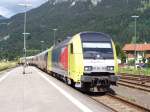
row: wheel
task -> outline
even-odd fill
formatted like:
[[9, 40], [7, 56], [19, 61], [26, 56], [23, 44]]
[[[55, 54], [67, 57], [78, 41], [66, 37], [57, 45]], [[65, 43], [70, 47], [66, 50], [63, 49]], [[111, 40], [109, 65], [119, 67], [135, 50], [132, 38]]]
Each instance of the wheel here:
[[69, 78], [65, 77], [65, 82], [67, 85], [71, 85], [71, 80]]
[[75, 87], [75, 83], [71, 78], [71, 87]]
[[89, 92], [90, 91], [90, 87], [91, 87], [90, 83], [84, 83], [86, 82], [82, 83], [82, 88], [80, 89], [84, 92]]
[[65, 79], [65, 83], [70, 86], [73, 87], [75, 87], [75, 82], [71, 79], [66, 77]]

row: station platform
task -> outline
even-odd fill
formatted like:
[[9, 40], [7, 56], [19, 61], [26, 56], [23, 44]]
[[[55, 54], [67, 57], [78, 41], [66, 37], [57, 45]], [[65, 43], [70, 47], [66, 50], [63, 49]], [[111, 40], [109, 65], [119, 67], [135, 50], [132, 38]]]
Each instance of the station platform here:
[[27, 67], [26, 70], [26, 74], [23, 74], [23, 67], [18, 67], [11, 70], [11, 71], [0, 74], [0, 112], [111, 112], [111, 110], [96, 102], [90, 98], [86, 95], [80, 92], [60, 81], [50, 76], [45, 73], [34, 67]]

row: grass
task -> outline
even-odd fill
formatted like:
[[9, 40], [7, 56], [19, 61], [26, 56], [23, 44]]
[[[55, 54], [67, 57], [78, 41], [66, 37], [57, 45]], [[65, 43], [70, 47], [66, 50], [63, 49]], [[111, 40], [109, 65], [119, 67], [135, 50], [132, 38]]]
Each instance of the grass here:
[[18, 63], [14, 62], [10, 61], [12, 62], [0, 62], [0, 71], [2, 71], [16, 66], [16, 64]]
[[119, 68], [119, 73], [124, 73], [136, 75], [143, 75], [150, 76], [150, 68], [140, 69], [136, 69], [132, 67], [127, 67], [125, 68]]

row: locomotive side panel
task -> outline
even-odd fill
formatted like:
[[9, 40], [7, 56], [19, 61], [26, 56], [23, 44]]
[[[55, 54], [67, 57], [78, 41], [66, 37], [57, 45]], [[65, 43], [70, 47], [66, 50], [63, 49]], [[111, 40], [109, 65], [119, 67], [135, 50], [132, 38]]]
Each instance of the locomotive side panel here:
[[38, 67], [41, 69], [46, 70], [47, 70], [47, 64], [48, 54], [48, 50], [47, 50], [43, 52], [38, 55], [37, 56], [37, 62], [36, 62]]
[[52, 49], [51, 47], [48, 51], [47, 64], [47, 71], [50, 73], [52, 70]]
[[68, 76], [68, 46], [66, 45], [64, 46], [57, 47], [52, 50], [52, 71], [63, 76]]
[[84, 70], [83, 65], [83, 58], [82, 47], [81, 40], [79, 35], [75, 35], [72, 39], [69, 44], [69, 72], [68, 70], [71, 79], [76, 83], [80, 83], [81, 79], [81, 77], [83, 74], [83, 68]]
[[114, 42], [112, 40], [112, 44], [114, 55], [114, 59], [115, 63], [114, 72], [117, 76], [118, 70], [118, 63], [117, 59], [116, 48]]

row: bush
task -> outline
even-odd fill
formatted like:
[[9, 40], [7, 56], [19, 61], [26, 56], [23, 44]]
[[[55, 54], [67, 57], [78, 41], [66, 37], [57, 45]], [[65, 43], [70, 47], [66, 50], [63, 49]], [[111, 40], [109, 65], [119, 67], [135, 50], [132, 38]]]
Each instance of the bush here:
[[135, 62], [135, 59], [131, 60], [129, 60], [128, 63], [130, 66], [134, 66]]
[[150, 58], [148, 58], [148, 64], [147, 62], [149, 68], [150, 66]]

